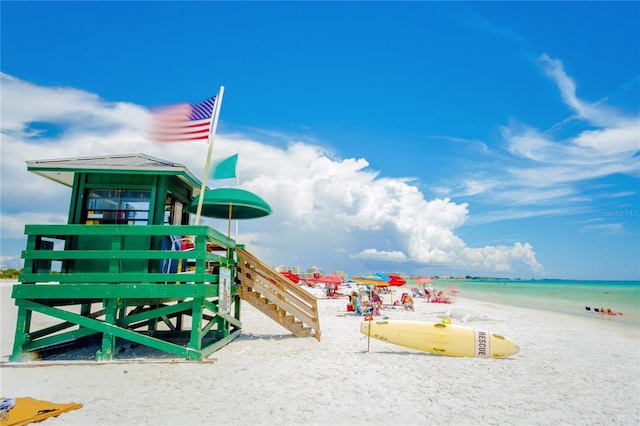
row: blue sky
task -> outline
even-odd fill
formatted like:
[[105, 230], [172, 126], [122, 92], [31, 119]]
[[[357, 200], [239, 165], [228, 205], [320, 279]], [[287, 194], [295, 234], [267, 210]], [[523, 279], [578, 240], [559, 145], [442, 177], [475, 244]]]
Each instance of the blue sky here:
[[[65, 223], [71, 190], [26, 172], [26, 160], [142, 152], [185, 165], [202, 177], [206, 144], [156, 144], [146, 138], [150, 108], [185, 101], [198, 102], [226, 86], [213, 158], [239, 153], [240, 186], [258, 194], [273, 206], [271, 217], [241, 223], [238, 240], [271, 265], [313, 266], [355, 274], [381, 271], [428, 275], [487, 275], [504, 277], [590, 279], [640, 279], [640, 161], [640, 5], [636, 2], [488, 2], [278, 2], [67, 2], [1, 2], [2, 171], [1, 194], [2, 267], [20, 266], [24, 223]], [[208, 219], [209, 224], [224, 233], [227, 224]], [[209, 186], [229, 185], [229, 181], [209, 181]]]

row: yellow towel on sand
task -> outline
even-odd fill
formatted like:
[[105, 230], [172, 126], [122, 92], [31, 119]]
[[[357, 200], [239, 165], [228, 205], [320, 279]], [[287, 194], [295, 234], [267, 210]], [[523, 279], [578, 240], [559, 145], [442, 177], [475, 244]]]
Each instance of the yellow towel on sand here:
[[57, 404], [46, 401], [38, 400], [32, 398], [27, 397], [23, 398], [15, 398], [15, 406], [3, 416], [0, 422], [0, 426], [20, 426], [41, 421], [51, 417], [54, 417], [69, 411], [81, 408], [82, 404], [77, 403]]

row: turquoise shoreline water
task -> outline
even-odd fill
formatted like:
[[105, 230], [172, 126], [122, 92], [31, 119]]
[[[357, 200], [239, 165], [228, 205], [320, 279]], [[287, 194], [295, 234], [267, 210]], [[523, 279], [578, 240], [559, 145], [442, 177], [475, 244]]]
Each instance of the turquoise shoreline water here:
[[[545, 280], [435, 280], [432, 285], [438, 290], [447, 290], [454, 286], [458, 289], [460, 297], [484, 301], [488, 301], [522, 307], [560, 312], [575, 315], [635, 325], [640, 325], [640, 281], [591, 281]], [[619, 316], [601, 315], [593, 312], [594, 308], [603, 308], [624, 314]], [[412, 288], [417, 286], [410, 281], [405, 285]], [[592, 312], [585, 310], [587, 306], [591, 308]]]

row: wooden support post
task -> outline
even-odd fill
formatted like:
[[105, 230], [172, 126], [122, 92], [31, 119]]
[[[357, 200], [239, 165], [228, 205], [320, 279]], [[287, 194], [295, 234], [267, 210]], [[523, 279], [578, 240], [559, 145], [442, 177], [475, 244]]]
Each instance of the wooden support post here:
[[[156, 331], [157, 331], [157, 324], [158, 322], [157, 317], [151, 317], [153, 318], [149, 318], [148, 325], [149, 336], [154, 336]], [[149, 308], [152, 310], [159, 308], [159, 305], [155, 304], [156, 305], [149, 305]]]
[[189, 348], [195, 350], [199, 352], [202, 348], [202, 334], [201, 327], [203, 315], [203, 298], [194, 298], [192, 301], [192, 306], [191, 310], [192, 314], [191, 329], [191, 333], [189, 345]]
[[17, 362], [21, 362], [24, 355], [23, 347], [29, 338], [29, 334], [32, 314], [32, 311], [23, 307], [19, 307], [17, 317], [13, 351], [10, 361]]
[[[116, 337], [112, 334], [104, 331], [102, 341], [102, 349], [96, 353], [96, 360], [101, 361], [108, 360], [112, 360], [115, 350]], [[113, 298], [104, 299], [105, 317], [105, 323], [111, 325], [115, 325], [117, 309], [117, 300]]]

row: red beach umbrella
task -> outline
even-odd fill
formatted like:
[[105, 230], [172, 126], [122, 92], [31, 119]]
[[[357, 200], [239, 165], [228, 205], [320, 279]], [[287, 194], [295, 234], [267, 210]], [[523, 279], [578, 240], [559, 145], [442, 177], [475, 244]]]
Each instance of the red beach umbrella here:
[[342, 277], [332, 274], [328, 274], [319, 277], [315, 277], [306, 279], [306, 281], [316, 282], [319, 283], [337, 284], [341, 284], [345, 281]]
[[390, 286], [394, 286], [399, 287], [404, 285], [405, 283], [406, 285], [406, 280], [399, 276], [393, 275], [389, 275], [387, 276], [391, 279], [390, 280], [388, 284]]
[[300, 280], [300, 277], [297, 275], [291, 272], [287, 271], [281, 271], [280, 274], [281, 274], [293, 282], [297, 284]]

